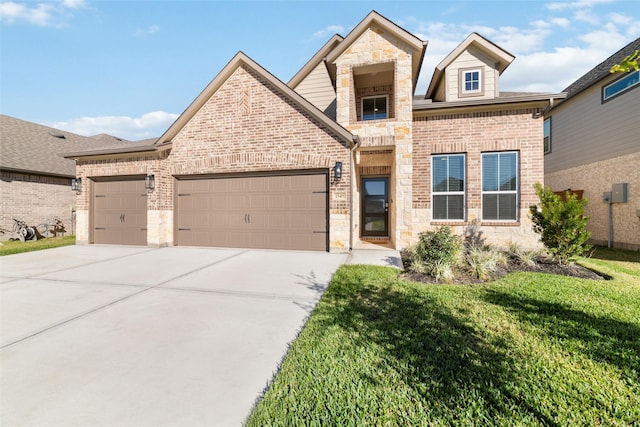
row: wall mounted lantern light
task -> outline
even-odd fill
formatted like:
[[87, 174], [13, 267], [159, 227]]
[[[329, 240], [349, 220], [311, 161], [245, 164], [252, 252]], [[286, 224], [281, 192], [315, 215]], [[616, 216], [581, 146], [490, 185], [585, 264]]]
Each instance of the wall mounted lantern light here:
[[72, 178], [71, 183], [71, 189], [77, 193], [75, 194], [79, 194], [81, 193], [82, 183], [82, 179], [80, 178]]
[[155, 176], [152, 174], [145, 176], [145, 188], [148, 190], [154, 190], [155, 188]]
[[336, 162], [334, 168], [333, 167], [334, 175], [334, 179], [336, 180], [340, 180], [342, 176], [342, 162]]

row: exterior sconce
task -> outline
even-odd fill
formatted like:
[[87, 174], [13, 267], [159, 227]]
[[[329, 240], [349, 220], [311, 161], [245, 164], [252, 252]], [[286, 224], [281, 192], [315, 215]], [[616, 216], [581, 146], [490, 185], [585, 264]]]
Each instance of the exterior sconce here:
[[82, 179], [80, 178], [72, 178], [71, 183], [71, 189], [77, 193], [75, 194], [79, 194], [81, 193], [82, 185]]
[[342, 176], [342, 162], [336, 162], [334, 168], [333, 167], [334, 175], [334, 179], [336, 180], [340, 180]]
[[150, 175], [145, 176], [145, 189], [150, 190], [154, 190], [155, 188], [155, 176], [152, 174]]

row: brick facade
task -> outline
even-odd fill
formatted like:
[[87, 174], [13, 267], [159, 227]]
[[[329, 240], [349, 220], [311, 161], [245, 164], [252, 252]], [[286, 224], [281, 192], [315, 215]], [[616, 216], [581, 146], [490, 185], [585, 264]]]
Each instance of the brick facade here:
[[636, 153], [591, 163], [557, 172], [545, 174], [545, 184], [555, 191], [574, 190], [583, 190], [583, 198], [588, 200], [584, 214], [590, 217], [587, 227], [592, 234], [591, 243], [607, 246], [609, 230], [608, 217], [609, 204], [602, 200], [602, 193], [611, 191], [612, 184], [628, 183], [628, 203], [612, 203], [612, 221], [613, 231], [612, 246], [616, 248], [640, 250], [640, 153]]
[[[7, 171], [2, 171], [0, 183], [0, 228], [12, 230], [14, 223], [13, 218], [26, 221], [28, 225], [36, 226], [46, 222], [49, 218], [56, 217], [62, 221], [66, 230], [66, 234], [72, 234], [74, 230], [75, 207], [76, 199], [75, 194], [71, 189], [71, 178], [66, 178]], [[9, 234], [0, 234], [0, 240], [16, 237]]]
[[[413, 149], [413, 178], [414, 240], [420, 232], [445, 224], [452, 225], [459, 234], [473, 221], [480, 221], [480, 228], [489, 243], [504, 245], [513, 240], [526, 247], [538, 246], [539, 236], [533, 232], [528, 212], [531, 205], [539, 202], [533, 186], [537, 182], [543, 183], [542, 118], [536, 118], [537, 108], [528, 108], [467, 113], [463, 112], [447, 114], [437, 113], [414, 118], [413, 127], [414, 138]], [[518, 153], [519, 165], [519, 203], [518, 222], [493, 222], [482, 221], [481, 156], [484, 152], [514, 151]], [[465, 153], [466, 171], [466, 221], [454, 222], [433, 221], [431, 217], [431, 156], [435, 154], [458, 154]]]

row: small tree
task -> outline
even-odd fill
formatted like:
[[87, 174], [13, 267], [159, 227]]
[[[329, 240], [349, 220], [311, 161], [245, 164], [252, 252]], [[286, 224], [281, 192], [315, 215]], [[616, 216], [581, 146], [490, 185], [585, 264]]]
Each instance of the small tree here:
[[590, 250], [592, 246], [585, 244], [592, 234], [586, 228], [589, 217], [584, 216], [584, 210], [587, 200], [578, 200], [575, 194], [567, 193], [565, 202], [560, 196], [553, 193], [549, 187], [544, 187], [536, 182], [535, 188], [540, 201], [540, 209], [536, 204], [530, 207], [534, 231], [541, 235], [541, 240], [550, 254], [558, 261], [564, 264], [574, 257], [581, 255]]

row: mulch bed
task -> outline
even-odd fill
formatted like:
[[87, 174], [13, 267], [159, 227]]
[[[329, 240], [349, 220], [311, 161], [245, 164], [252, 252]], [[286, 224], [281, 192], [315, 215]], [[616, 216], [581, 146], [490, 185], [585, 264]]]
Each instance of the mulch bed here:
[[400, 275], [401, 278], [416, 282], [435, 284], [440, 283], [467, 284], [482, 283], [495, 280], [512, 272], [534, 272], [560, 275], [584, 279], [601, 280], [611, 279], [605, 275], [599, 274], [591, 270], [577, 264], [561, 264], [549, 258], [539, 258], [533, 266], [519, 264], [515, 259], [509, 259], [507, 265], [499, 267], [487, 280], [481, 280], [474, 276], [464, 269], [454, 268], [455, 279], [447, 281], [439, 280], [427, 274], [410, 272], [407, 270]]

